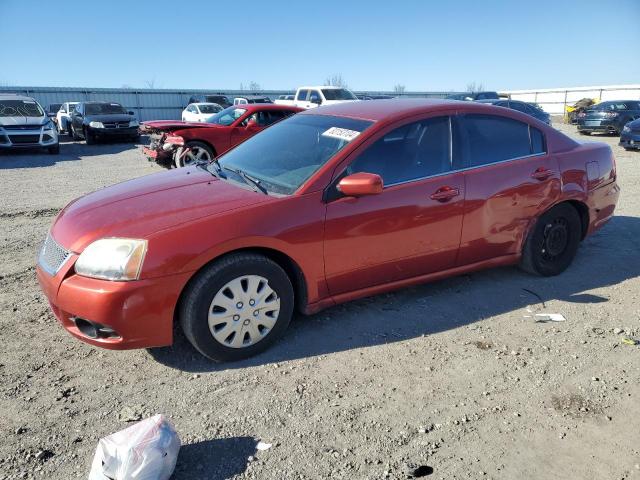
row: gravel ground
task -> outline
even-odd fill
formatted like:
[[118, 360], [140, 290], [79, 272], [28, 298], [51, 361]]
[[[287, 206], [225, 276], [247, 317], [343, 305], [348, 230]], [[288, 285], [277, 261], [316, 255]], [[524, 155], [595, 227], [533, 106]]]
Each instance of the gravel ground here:
[[[201, 358], [180, 336], [173, 348], [116, 352], [95, 349], [71, 338], [56, 322], [35, 280], [34, 261], [37, 249], [57, 211], [74, 197], [116, 182], [158, 171], [132, 144], [85, 145], [65, 142], [58, 156], [28, 152], [0, 156], [2, 195], [0, 230], [5, 247], [0, 252], [0, 330], [4, 336], [0, 366], [0, 478], [86, 478], [98, 439], [131, 424], [126, 421], [162, 412], [172, 418], [183, 442], [174, 479], [298, 479], [331, 478], [367, 479], [424, 477], [446, 479], [583, 479], [640, 479], [640, 347], [621, 344], [622, 335], [640, 335], [640, 152], [627, 152], [616, 146], [616, 137], [598, 137], [614, 147], [622, 193], [616, 217], [599, 233], [584, 242], [571, 269], [556, 278], [534, 278], [514, 268], [497, 269], [459, 277], [338, 306], [314, 316], [295, 318], [286, 337], [265, 354], [239, 363], [214, 365]], [[564, 323], [535, 323], [530, 312], [563, 313]], [[268, 451], [255, 449], [259, 440], [273, 444]], [[575, 127], [558, 126], [575, 137]]]

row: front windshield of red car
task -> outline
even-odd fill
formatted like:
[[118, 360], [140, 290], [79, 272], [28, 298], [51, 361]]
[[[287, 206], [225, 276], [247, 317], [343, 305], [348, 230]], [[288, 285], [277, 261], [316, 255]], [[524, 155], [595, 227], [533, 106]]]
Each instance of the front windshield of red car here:
[[[272, 126], [242, 143], [221, 157], [218, 163], [225, 173], [232, 175], [234, 170], [240, 170], [258, 180], [265, 189], [272, 193], [289, 195], [293, 193], [323, 165], [373, 123], [369, 121], [324, 115], [306, 115], [295, 115]], [[216, 168], [210, 165], [209, 169]]]
[[217, 124], [225, 126], [229, 126], [244, 114], [247, 110], [242, 108], [238, 108], [234, 106], [231, 106], [221, 111], [209, 119], [208, 123]]

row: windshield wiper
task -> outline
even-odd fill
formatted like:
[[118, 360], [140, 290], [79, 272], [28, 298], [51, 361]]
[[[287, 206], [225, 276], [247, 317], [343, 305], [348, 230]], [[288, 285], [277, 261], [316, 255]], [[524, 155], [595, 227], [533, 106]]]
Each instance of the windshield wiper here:
[[[209, 162], [205, 160], [196, 161], [195, 165], [205, 170], [209, 173], [218, 178], [223, 179], [227, 178], [219, 164], [217, 159], [213, 159], [213, 160]], [[215, 170], [213, 171], [207, 167], [212, 164]]]
[[261, 185], [260, 180], [256, 179], [249, 175], [245, 172], [239, 169], [234, 169], [224, 165], [224, 168], [240, 176], [254, 191], [264, 193], [262, 194], [268, 195], [267, 189]]

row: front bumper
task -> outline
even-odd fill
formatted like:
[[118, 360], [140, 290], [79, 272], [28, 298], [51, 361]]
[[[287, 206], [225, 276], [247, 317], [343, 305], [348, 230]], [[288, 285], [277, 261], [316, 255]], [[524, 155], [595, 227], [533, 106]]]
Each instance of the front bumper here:
[[139, 132], [138, 127], [109, 128], [99, 128], [87, 127], [91, 134], [98, 137], [105, 138], [130, 137], [139, 136]]
[[28, 129], [12, 130], [0, 129], [0, 149], [36, 148], [45, 148], [55, 146], [59, 142], [57, 133], [55, 129], [46, 130], [41, 127], [34, 129]]
[[[36, 270], [38, 281], [49, 302], [53, 312], [61, 324], [70, 334], [86, 343], [104, 348], [117, 350], [163, 346], [170, 345], [173, 341], [174, 312], [181, 292], [192, 273], [186, 273], [158, 278], [127, 282], [108, 281], [83, 277], [74, 273], [73, 264], [78, 257], [74, 255], [61, 271], [52, 276], [38, 265]], [[94, 322], [110, 328], [116, 335], [103, 338], [92, 338], [83, 333], [73, 320], [77, 318]]]
[[619, 143], [619, 145], [625, 148], [630, 149], [640, 149], [640, 132], [635, 132], [622, 132]]

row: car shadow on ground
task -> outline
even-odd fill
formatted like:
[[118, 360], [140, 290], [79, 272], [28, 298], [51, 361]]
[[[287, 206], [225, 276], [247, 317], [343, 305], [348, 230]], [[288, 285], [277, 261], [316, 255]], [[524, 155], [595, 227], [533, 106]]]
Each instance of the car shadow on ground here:
[[208, 440], [181, 446], [175, 471], [170, 480], [223, 480], [232, 478], [243, 473], [247, 467], [249, 457], [255, 455], [257, 442], [253, 437], [231, 437]]
[[64, 136], [60, 138], [60, 154], [49, 154], [45, 149], [31, 148], [8, 150], [4, 150], [0, 149], [0, 169], [13, 169], [28, 168], [49, 167], [61, 162], [76, 161], [89, 157], [99, 155], [111, 155], [120, 153], [127, 150], [136, 149], [148, 142], [145, 137], [141, 137], [140, 141], [136, 142], [126, 140], [102, 141], [92, 145], [87, 145], [82, 141], [72, 141], [68, 137]]
[[[529, 305], [535, 312], [564, 313], [551, 310], [547, 303], [553, 300], [589, 304], [603, 303], [610, 299], [589, 291], [618, 284], [640, 275], [640, 218], [621, 216], [613, 218], [599, 233], [584, 240], [573, 264], [561, 275], [554, 277], [538, 277], [527, 274], [514, 267], [493, 269], [409, 288], [336, 306], [309, 317], [296, 316], [282, 339], [260, 355], [242, 361], [218, 364], [208, 360], [195, 351], [177, 328], [174, 346], [147, 350], [154, 359], [169, 367], [190, 372], [207, 372], [241, 368], [391, 343], [458, 328], [496, 315], [509, 314], [504, 320], [510, 322], [533, 322], [531, 318], [523, 318]], [[579, 318], [566, 320], [578, 322]]]

